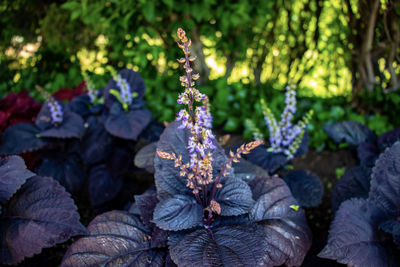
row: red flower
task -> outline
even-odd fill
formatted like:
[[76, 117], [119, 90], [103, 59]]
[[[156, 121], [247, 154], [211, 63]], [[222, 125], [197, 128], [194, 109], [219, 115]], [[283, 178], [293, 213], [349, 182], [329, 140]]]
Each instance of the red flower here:
[[69, 102], [75, 97], [83, 94], [84, 93], [84, 89], [86, 86], [86, 85], [85, 81], [84, 81], [77, 85], [75, 89], [67, 88], [62, 88], [60, 89], [52, 95], [58, 100], [61, 101], [67, 100]]
[[30, 97], [27, 91], [21, 91], [19, 94], [13, 93], [8, 95], [4, 98], [0, 100], [0, 135], [8, 127], [16, 123], [23, 122], [33, 123], [41, 107], [41, 104]]

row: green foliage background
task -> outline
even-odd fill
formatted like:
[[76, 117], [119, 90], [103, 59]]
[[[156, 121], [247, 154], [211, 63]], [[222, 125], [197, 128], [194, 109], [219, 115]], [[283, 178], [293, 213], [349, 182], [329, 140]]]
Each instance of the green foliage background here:
[[[287, 83], [298, 84], [298, 101], [299, 117], [311, 108], [315, 111], [313, 121], [309, 127], [312, 147], [321, 149], [330, 144], [321, 127], [329, 122], [351, 119], [363, 122], [379, 133], [400, 125], [396, 119], [400, 97], [398, 91], [388, 94], [383, 93], [382, 87], [392, 84], [385, 61], [386, 53], [381, 55], [381, 75], [373, 90], [359, 90], [354, 80], [360, 79], [357, 69], [352, 67], [364, 35], [362, 23], [369, 15], [359, 11], [362, 7], [372, 5], [372, 0], [348, 0], [344, 1], [324, 0], [231, 1], [225, 0], [184, 1], [166, 0], [68, 0], [64, 1], [36, 0], [3, 0], [0, 6], [0, 95], [27, 89], [37, 98], [33, 85], [38, 84], [51, 92], [64, 87], [74, 87], [82, 80], [81, 71], [88, 71], [92, 75], [96, 85], [101, 88], [110, 77], [105, 68], [109, 64], [118, 69], [126, 67], [132, 68], [144, 77], [147, 87], [146, 100], [155, 118], [161, 121], [172, 121], [178, 108], [176, 101], [178, 93], [182, 90], [179, 82], [180, 68], [176, 60], [180, 55], [175, 36], [178, 27], [184, 28], [193, 42], [192, 52], [198, 57], [195, 69], [201, 74], [200, 89], [210, 97], [215, 126], [228, 131], [243, 132], [246, 138], [252, 138], [244, 123], [245, 118], [251, 118], [260, 126], [264, 124], [258, 99], [264, 97], [277, 117], [283, 109], [284, 103], [283, 89]], [[400, 6], [389, 1], [380, 0], [373, 44], [378, 44], [385, 36], [385, 24], [389, 13], [390, 22], [399, 23]], [[400, 74], [399, 63], [394, 60], [395, 73]], [[352, 41], [354, 36], [359, 36], [359, 42]], [[354, 21], [359, 23], [359, 27], [352, 25]], [[389, 32], [398, 29], [393, 26]]]

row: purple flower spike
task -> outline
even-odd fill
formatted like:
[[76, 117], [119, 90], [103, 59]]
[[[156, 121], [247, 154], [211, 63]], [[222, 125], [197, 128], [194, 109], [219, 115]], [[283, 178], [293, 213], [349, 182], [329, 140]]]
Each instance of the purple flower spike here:
[[128, 105], [132, 103], [132, 94], [131, 89], [126, 79], [122, 78], [120, 74], [118, 74], [113, 78], [116, 82], [118, 87], [120, 88], [121, 98], [124, 103], [128, 104]]

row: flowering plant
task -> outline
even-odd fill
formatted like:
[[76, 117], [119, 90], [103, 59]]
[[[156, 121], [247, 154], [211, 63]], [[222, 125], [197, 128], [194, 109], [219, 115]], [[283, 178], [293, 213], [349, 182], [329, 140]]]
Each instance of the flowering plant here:
[[186, 56], [178, 61], [184, 64], [186, 74], [179, 79], [186, 90], [178, 96], [178, 103], [187, 105], [187, 109], [182, 109], [177, 115], [177, 120], [169, 125], [160, 137], [154, 162], [156, 188], [134, 198], [136, 202], [127, 212], [113, 211], [100, 215], [93, 220], [88, 227], [90, 235], [78, 240], [68, 249], [61, 266], [74, 266], [116, 264], [143, 266], [250, 266], [278, 266], [284, 264], [289, 266], [300, 265], [310, 245], [310, 234], [302, 209], [292, 208], [298, 206], [296, 201], [291, 195], [289, 189], [280, 177], [257, 177], [247, 183], [235, 175], [232, 164], [263, 142], [257, 141], [241, 146], [227, 157], [215, 138], [211, 130], [211, 117], [208, 105], [208, 98], [194, 87], [197, 76], [189, 64], [196, 58], [190, 56], [190, 41], [182, 29], [178, 29], [179, 46]]
[[[296, 112], [296, 94], [295, 87], [287, 86], [286, 88], [285, 101], [286, 107], [281, 115], [281, 119], [278, 123], [272, 112], [266, 104], [264, 99], [261, 99], [261, 106], [264, 114], [264, 118], [269, 130], [269, 137], [270, 147], [267, 151], [278, 153], [283, 153], [287, 158], [289, 160], [293, 158], [300, 147], [305, 133], [305, 129], [313, 114], [313, 110], [311, 110], [299, 120], [297, 124], [293, 124], [292, 121]], [[261, 132], [249, 119], [247, 122], [254, 133], [254, 138], [257, 140], [263, 140], [264, 136]]]

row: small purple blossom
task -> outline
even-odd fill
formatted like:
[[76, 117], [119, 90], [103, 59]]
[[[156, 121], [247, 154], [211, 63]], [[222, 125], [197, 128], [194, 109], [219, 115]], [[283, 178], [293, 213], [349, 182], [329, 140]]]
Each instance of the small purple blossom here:
[[116, 74], [113, 78], [116, 82], [117, 86], [120, 88], [120, 92], [121, 98], [124, 103], [129, 105], [130, 104], [132, 103], [133, 96], [131, 90], [131, 89], [126, 79], [122, 78], [120, 74]]
[[47, 105], [50, 111], [52, 123], [57, 124], [61, 124], [63, 119], [63, 114], [61, 105], [53, 98], [51, 100], [47, 101]]

